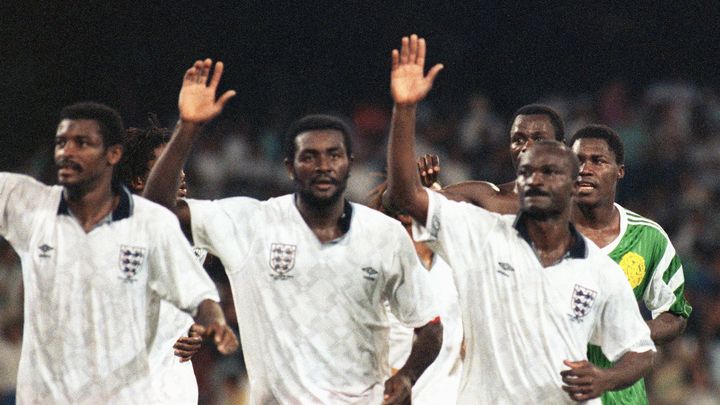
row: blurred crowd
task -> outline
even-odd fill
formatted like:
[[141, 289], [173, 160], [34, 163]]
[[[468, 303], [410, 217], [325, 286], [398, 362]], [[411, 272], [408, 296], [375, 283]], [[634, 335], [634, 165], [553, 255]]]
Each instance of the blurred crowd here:
[[[618, 201], [624, 206], [661, 224], [669, 235], [683, 262], [687, 297], [693, 307], [687, 330], [681, 338], [661, 348], [653, 371], [647, 382], [652, 404], [720, 404], [720, 235], [720, 92], [685, 82], [661, 82], [637, 90], [620, 81], [608, 83], [596, 94], [552, 95], [536, 101], [554, 106], [565, 119], [567, 137], [586, 124], [599, 123], [610, 126], [620, 134], [625, 144], [626, 175], [619, 185]], [[282, 139], [284, 130], [293, 118], [279, 113], [259, 124], [256, 117], [227, 114], [206, 128], [206, 133], [196, 145], [187, 167], [190, 195], [199, 198], [217, 198], [234, 195], [250, 196], [263, 199], [283, 194], [293, 189], [282, 163]], [[441, 169], [440, 182], [445, 185], [469, 179], [480, 179], [501, 183], [512, 180], [514, 174], [509, 155], [508, 120], [513, 111], [500, 111], [484, 94], [474, 94], [463, 103], [451, 107], [430, 101], [421, 105], [418, 112], [417, 153], [434, 153], [440, 156]], [[386, 103], [366, 103], [342, 114], [355, 126], [354, 151], [355, 158], [348, 190], [353, 201], [364, 202], [371, 189], [380, 182], [385, 166], [385, 150], [391, 110]], [[17, 257], [3, 240], [0, 247], [0, 405], [12, 398], [22, 335], [22, 278]], [[200, 388], [200, 401], [205, 404], [244, 404], [247, 382], [241, 353], [224, 358], [209, 349], [205, 349], [193, 359]], [[15, 169], [52, 183], [52, 168], [47, 157], [50, 137], [34, 158]], [[230, 291], [221, 264], [216, 261], [206, 266], [219, 287], [228, 319], [237, 327]], [[174, 117], [164, 117], [170, 127]]]

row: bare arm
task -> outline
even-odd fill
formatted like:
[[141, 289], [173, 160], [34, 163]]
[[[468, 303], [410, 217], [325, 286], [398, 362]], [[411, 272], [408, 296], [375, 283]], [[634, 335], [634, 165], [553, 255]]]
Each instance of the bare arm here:
[[387, 204], [397, 210], [404, 211], [421, 223], [425, 223], [429, 201], [420, 183], [415, 157], [414, 142], [417, 103], [427, 95], [437, 74], [442, 69], [442, 65], [435, 65], [424, 77], [425, 49], [425, 40], [414, 35], [409, 38], [403, 36], [401, 51], [392, 50], [391, 93], [395, 104], [392, 117], [388, 150], [388, 186], [385, 197]]
[[681, 316], [673, 314], [669, 312], [663, 312], [655, 319], [647, 321], [648, 326], [651, 332], [651, 338], [656, 345], [662, 345], [670, 342], [684, 332], [688, 320]]
[[216, 62], [212, 77], [208, 83], [209, 74], [213, 64], [209, 58], [203, 61], [198, 60], [185, 74], [179, 96], [178, 103], [180, 119], [166, 148], [150, 172], [143, 196], [172, 210], [176, 213], [186, 235], [190, 235], [190, 215], [188, 207], [185, 203], [178, 204], [176, 198], [181, 179], [180, 173], [187, 159], [194, 140], [199, 134], [203, 124], [219, 115], [227, 101], [235, 95], [235, 91], [229, 90], [216, 100], [217, 88], [224, 69], [223, 62]]
[[654, 351], [640, 352], [626, 352], [611, 368], [603, 369], [596, 366], [586, 360], [574, 362], [567, 360], [563, 363], [571, 369], [560, 372], [564, 384], [562, 389], [567, 392], [571, 399], [579, 402], [589, 400], [601, 396], [603, 392], [618, 390], [626, 388], [648, 373], [652, 366], [654, 358]]
[[437, 357], [442, 346], [443, 334], [443, 328], [441, 323], [433, 321], [420, 328], [415, 329], [415, 339], [409, 356], [404, 366], [385, 383], [385, 391], [384, 404], [398, 404], [407, 403], [412, 391], [412, 387], [421, 375]]

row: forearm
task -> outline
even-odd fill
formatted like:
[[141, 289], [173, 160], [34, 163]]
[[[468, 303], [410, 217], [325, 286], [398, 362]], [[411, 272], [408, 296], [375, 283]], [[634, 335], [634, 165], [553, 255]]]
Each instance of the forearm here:
[[688, 321], [681, 316], [676, 315], [669, 312], [663, 312], [655, 319], [647, 321], [647, 324], [650, 329], [653, 342], [657, 345], [662, 345], [670, 342], [680, 335], [684, 330]]
[[393, 111], [388, 148], [388, 186], [386, 194], [386, 199], [390, 206], [396, 209], [405, 211], [417, 219], [424, 222], [427, 206], [423, 209], [422, 205], [418, 200], [426, 197], [421, 185], [415, 160], [415, 130], [416, 104], [400, 105], [396, 104]]
[[413, 385], [421, 375], [436, 358], [439, 353], [442, 346], [443, 336], [443, 325], [439, 322], [431, 322], [420, 328], [415, 329], [416, 336], [409, 356], [405, 364], [397, 373], [407, 375]]
[[651, 370], [655, 354], [652, 350], [640, 353], [636, 352], [629, 352], [624, 355], [615, 363], [613, 367], [606, 369], [607, 375], [606, 383], [607, 391], [611, 391], [623, 389], [628, 387], [647, 374]]
[[226, 319], [219, 304], [213, 300], [205, 299], [200, 303], [194, 320], [196, 323], [206, 327], [214, 323], [222, 326], [226, 324]]
[[148, 177], [147, 183], [143, 193], [144, 197], [168, 208], [174, 211], [177, 201], [177, 191], [180, 185], [181, 179], [181, 171], [189, 155], [194, 140], [200, 132], [201, 125], [179, 121], [174, 131], [170, 141], [152, 169]]

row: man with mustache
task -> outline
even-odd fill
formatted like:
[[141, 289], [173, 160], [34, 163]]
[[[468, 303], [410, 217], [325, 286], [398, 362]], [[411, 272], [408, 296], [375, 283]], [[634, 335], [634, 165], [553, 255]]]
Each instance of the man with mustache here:
[[[681, 261], [666, 233], [657, 223], [626, 209], [615, 202], [617, 183], [625, 175], [623, 143], [618, 134], [610, 128], [602, 125], [589, 125], [578, 130], [571, 138], [570, 145], [580, 161], [579, 190], [572, 207], [572, 218], [577, 229], [599, 246], [603, 252], [620, 265], [632, 287], [637, 300], [643, 302], [653, 318], [647, 322], [653, 340], [657, 345], [669, 343], [683, 332], [692, 309], [684, 296], [684, 276]], [[604, 404], [647, 404], [648, 400], [643, 379], [623, 390], [605, 392], [602, 398]], [[589, 361], [604, 368], [612, 365], [599, 347], [590, 345], [588, 355]]]
[[225, 321], [214, 285], [197, 262], [174, 217], [161, 207], [131, 193], [117, 181], [115, 169], [123, 154], [124, 130], [120, 116], [109, 107], [95, 103], [77, 103], [62, 110], [55, 138], [55, 155], [59, 186], [46, 186], [26, 176], [0, 172], [0, 231], [21, 257], [25, 284], [25, 323], [17, 389], [18, 403], [134, 403], [141, 398], [151, 398], [155, 383], [150, 373], [148, 348], [156, 330], [160, 300], [164, 300], [189, 313], [205, 328], [203, 336], [213, 338], [221, 351], [229, 352], [237, 349], [237, 339], [223, 332]]
[[[340, 119], [323, 115], [313, 115], [302, 118], [292, 125], [285, 139], [285, 167], [296, 188], [296, 193], [264, 201], [241, 197], [220, 199], [216, 201], [176, 200], [175, 195], [180, 179], [180, 172], [201, 126], [218, 115], [235, 91], [227, 91], [216, 101], [216, 92], [224, 66], [218, 61], [211, 76], [212, 60], [196, 62], [185, 74], [179, 100], [180, 121], [169, 144], [151, 171], [145, 191], [147, 197], [174, 210], [195, 246], [205, 248], [223, 262], [233, 290], [253, 403], [358, 404], [401, 403], [409, 399], [412, 385], [437, 355], [442, 342], [442, 332], [426, 272], [421, 267], [410, 239], [399, 223], [367, 207], [349, 202], [344, 197], [352, 160], [351, 131]], [[387, 300], [397, 318], [417, 333], [412, 352], [404, 367], [388, 380], [388, 322], [384, 304]]]
[[[157, 381], [152, 400], [153, 403], [172, 404], [198, 404], [198, 385], [190, 358], [201, 348], [203, 329], [202, 325], [194, 323], [192, 317], [163, 300], [160, 304], [160, 312], [157, 328], [150, 351], [150, 362], [151, 372]], [[170, 138], [172, 131], [161, 127], [156, 114], [150, 114], [150, 128], [128, 128], [124, 155], [119, 167], [120, 177], [128, 189], [137, 194], [142, 194], [149, 172], [161, 154]], [[184, 198], [187, 194], [184, 172], [181, 172], [181, 185], [177, 192], [177, 198]], [[199, 263], [203, 263], [207, 255], [206, 250], [194, 248], [193, 251]], [[223, 333], [234, 336], [234, 332], [226, 325], [222, 325]], [[184, 334], [189, 334], [180, 338]]]
[[[414, 143], [416, 105], [429, 91], [443, 65], [435, 65], [425, 77], [425, 41], [415, 35], [403, 38], [401, 50], [392, 52], [391, 93], [395, 103], [388, 150], [388, 185], [386, 200], [390, 209], [401, 210], [415, 218], [415, 240], [428, 242], [429, 246], [448, 262], [453, 271], [461, 305], [466, 348], [459, 398], [461, 404], [492, 403], [510, 404], [525, 403], [555, 404], [576, 401], [600, 402], [597, 398], [605, 391], [628, 387], [650, 369], [655, 348], [621, 270], [590, 241], [581, 235], [570, 222], [571, 199], [577, 192], [578, 160], [566, 146], [556, 141], [540, 141], [519, 156], [516, 183], [520, 207], [518, 216], [500, 215], [466, 203], [451, 201], [438, 193], [421, 187], [415, 160]], [[600, 369], [585, 360], [587, 342], [598, 344], [617, 363], [609, 369]]]

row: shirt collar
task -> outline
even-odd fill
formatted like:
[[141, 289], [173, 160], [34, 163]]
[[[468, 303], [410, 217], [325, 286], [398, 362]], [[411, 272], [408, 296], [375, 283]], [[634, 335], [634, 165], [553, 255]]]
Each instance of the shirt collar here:
[[[128, 218], [132, 215], [134, 206], [130, 191], [124, 186], [115, 187], [115, 185], [112, 190], [120, 196], [120, 201], [118, 205], [111, 215], [111, 221], [116, 221]], [[70, 216], [72, 215], [69, 209], [68, 203], [64, 197], [64, 193], [61, 193], [61, 198], [56, 215], [66, 215]]]
[[[588, 254], [587, 246], [583, 236], [578, 232], [574, 225], [570, 221], [569, 226], [570, 232], [574, 239], [574, 243], [566, 253], [564, 257], [569, 258], [575, 258], [579, 259], [583, 258], [587, 258]], [[516, 217], [513, 226], [519, 233], [522, 238], [530, 245], [532, 246], [532, 242], [530, 238], [526, 223], [526, 213], [520, 212]]]

